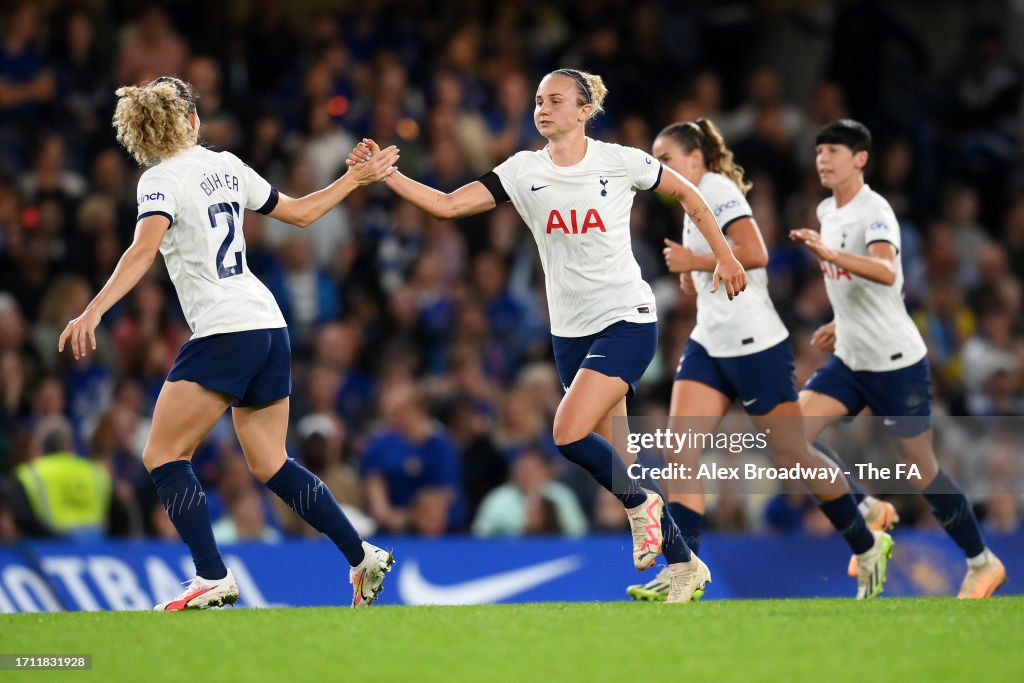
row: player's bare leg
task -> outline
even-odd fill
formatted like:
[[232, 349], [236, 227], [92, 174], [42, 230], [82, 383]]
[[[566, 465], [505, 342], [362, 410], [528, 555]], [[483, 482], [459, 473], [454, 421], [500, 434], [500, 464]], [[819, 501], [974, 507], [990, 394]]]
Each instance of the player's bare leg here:
[[807, 442], [812, 443], [817, 440], [821, 433], [826, 429], [848, 415], [849, 411], [843, 403], [831, 396], [806, 389], [799, 392], [799, 404], [803, 415], [804, 431]]
[[143, 452], [143, 463], [149, 471], [175, 460], [191, 459], [196, 449], [231, 404], [231, 397], [204, 387], [194, 382], [182, 380], [164, 383], [155, 406], [150, 434]]
[[232, 420], [250, 472], [260, 481], [265, 483], [277, 473], [287, 460], [286, 441], [290, 403], [287, 397], [265, 406], [251, 407], [233, 407], [232, 412]]

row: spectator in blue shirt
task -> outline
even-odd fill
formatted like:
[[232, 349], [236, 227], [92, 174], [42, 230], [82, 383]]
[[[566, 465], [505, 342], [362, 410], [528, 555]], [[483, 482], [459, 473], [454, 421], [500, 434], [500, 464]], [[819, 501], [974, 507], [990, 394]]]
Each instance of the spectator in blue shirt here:
[[457, 528], [463, 522], [464, 509], [458, 489], [461, 476], [461, 465], [455, 443], [445, 428], [428, 414], [425, 399], [413, 384], [399, 384], [386, 389], [380, 399], [380, 409], [387, 426], [372, 437], [366, 447], [360, 463], [360, 473], [365, 480], [371, 514], [384, 530], [396, 533], [412, 531], [428, 536], [442, 535], [448, 528]]

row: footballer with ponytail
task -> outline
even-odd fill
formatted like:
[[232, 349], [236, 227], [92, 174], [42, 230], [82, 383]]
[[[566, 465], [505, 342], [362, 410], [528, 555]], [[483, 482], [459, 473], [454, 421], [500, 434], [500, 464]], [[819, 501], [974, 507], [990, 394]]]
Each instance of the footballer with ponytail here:
[[720, 174], [729, 178], [745, 195], [753, 185], [744, 179], [744, 169], [735, 162], [733, 153], [727, 146], [717, 127], [709, 119], [699, 118], [694, 121], [672, 124], [660, 132], [659, 137], [673, 137], [687, 154], [700, 149], [706, 169], [711, 172]]

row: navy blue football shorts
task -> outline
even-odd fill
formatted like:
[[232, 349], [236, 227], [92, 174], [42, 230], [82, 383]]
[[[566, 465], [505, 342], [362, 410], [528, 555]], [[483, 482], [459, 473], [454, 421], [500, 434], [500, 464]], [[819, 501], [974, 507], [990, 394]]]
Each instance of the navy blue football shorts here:
[[292, 390], [290, 341], [287, 328], [275, 328], [217, 334], [191, 340], [183, 345], [167, 378], [168, 381], [189, 380], [207, 388], [234, 397], [233, 406], [244, 407], [267, 405], [290, 395]]

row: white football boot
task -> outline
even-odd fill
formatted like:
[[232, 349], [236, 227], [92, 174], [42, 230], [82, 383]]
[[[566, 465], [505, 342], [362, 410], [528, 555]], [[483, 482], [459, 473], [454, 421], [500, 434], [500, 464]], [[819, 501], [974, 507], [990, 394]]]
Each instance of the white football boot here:
[[352, 608], [368, 606], [376, 600], [383, 589], [383, 583], [385, 576], [390, 570], [395, 561], [392, 553], [363, 541], [364, 558], [360, 564], [350, 569], [350, 582], [353, 587]]
[[206, 609], [235, 603], [239, 597], [239, 591], [237, 583], [230, 569], [228, 569], [226, 576], [218, 580], [211, 580], [197, 576], [189, 583], [187, 588], [173, 600], [159, 604], [154, 607], [154, 611], [179, 611], [187, 609]]
[[863, 553], [855, 555], [858, 567], [857, 580], [858, 585], [856, 599], [861, 600], [870, 599], [876, 597], [882, 593], [887, 579], [887, 567], [893, 551], [894, 543], [890, 535], [880, 531], [872, 531], [875, 541], [874, 545], [868, 550]]
[[669, 567], [670, 575], [670, 589], [666, 601], [668, 603], [688, 603], [698, 600], [703, 596], [706, 589], [706, 584], [712, 581], [711, 575], [707, 566], [696, 554], [692, 554], [690, 562], [676, 564]]
[[[895, 508], [890, 502], [880, 500], [868, 494], [858, 507], [861, 511], [870, 530], [888, 532], [901, 520]], [[855, 578], [858, 574], [856, 556], [851, 555], [848, 566], [848, 575]]]
[[627, 509], [627, 514], [631, 528], [633, 544], [633, 553], [634, 565], [636, 569], [642, 571], [654, 565], [658, 555], [662, 554], [663, 538], [661, 520], [664, 513], [664, 501], [659, 495], [644, 489], [647, 497], [642, 504], [634, 508]]

